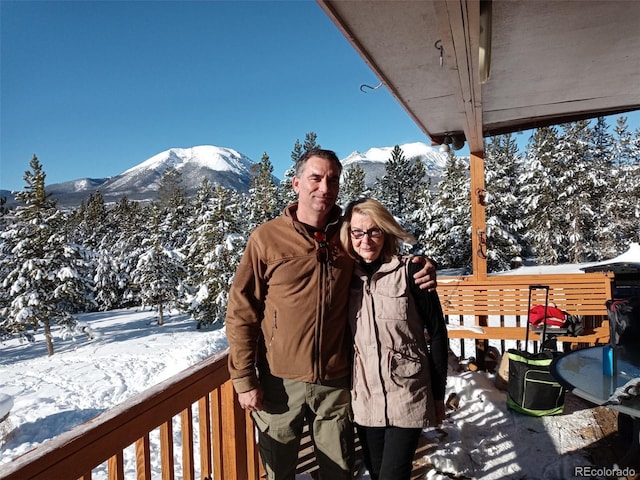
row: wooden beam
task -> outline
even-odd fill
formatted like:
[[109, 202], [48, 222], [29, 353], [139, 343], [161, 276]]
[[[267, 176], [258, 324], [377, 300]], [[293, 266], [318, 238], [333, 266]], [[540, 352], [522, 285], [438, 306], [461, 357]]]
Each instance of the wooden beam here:
[[485, 197], [486, 197], [484, 170], [484, 152], [473, 152], [470, 156], [470, 188], [471, 220], [472, 250], [472, 262], [473, 276], [479, 279], [483, 279], [487, 277], [487, 246], [486, 211]]
[[481, 87], [479, 69], [480, 9], [480, 2], [476, 0], [447, 0], [440, 2], [434, 2], [434, 8], [437, 17], [448, 66], [451, 73], [451, 81], [456, 87], [451, 90], [455, 92], [459, 112], [465, 116], [465, 124], [464, 128], [465, 138], [471, 152], [483, 151], [483, 125]]

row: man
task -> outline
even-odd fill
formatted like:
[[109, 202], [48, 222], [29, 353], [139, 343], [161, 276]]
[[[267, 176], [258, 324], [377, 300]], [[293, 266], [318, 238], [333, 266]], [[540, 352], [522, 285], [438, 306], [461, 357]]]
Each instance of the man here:
[[[336, 205], [342, 166], [335, 153], [329, 150], [314, 149], [307, 152], [296, 162], [293, 186], [299, 201], [288, 206], [280, 216], [256, 228], [251, 235], [231, 287], [227, 309], [226, 328], [230, 348], [229, 368], [240, 405], [250, 411], [258, 429], [260, 454], [269, 480], [294, 480], [303, 422], [308, 422], [311, 431], [321, 478], [325, 480], [350, 479], [353, 461], [353, 427], [350, 420], [350, 344], [347, 323], [348, 297], [354, 262], [340, 247], [341, 210]], [[435, 268], [428, 261], [416, 281], [423, 288], [435, 288]]]

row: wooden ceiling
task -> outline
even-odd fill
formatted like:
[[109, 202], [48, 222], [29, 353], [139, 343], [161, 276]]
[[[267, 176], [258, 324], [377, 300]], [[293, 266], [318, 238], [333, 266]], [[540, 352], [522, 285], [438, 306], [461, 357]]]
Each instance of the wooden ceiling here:
[[422, 130], [436, 143], [442, 143], [444, 135], [464, 136], [471, 152], [482, 152], [484, 137], [605, 115], [612, 115], [640, 109], [640, 0], [321, 0], [317, 1], [323, 9]]

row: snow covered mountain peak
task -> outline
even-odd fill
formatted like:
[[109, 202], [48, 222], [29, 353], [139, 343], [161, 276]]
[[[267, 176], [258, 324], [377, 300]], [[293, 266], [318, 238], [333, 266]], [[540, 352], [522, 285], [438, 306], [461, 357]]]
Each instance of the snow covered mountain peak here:
[[201, 145], [188, 148], [173, 148], [157, 154], [137, 165], [123, 172], [123, 175], [132, 174], [138, 174], [146, 170], [158, 172], [162, 172], [170, 167], [174, 168], [179, 171], [183, 170], [188, 164], [216, 171], [227, 171], [239, 174], [246, 172], [249, 169], [252, 162], [249, 158], [230, 148], [207, 145]]
[[[369, 149], [363, 153], [356, 151], [353, 152], [342, 161], [345, 167], [351, 163], [356, 163], [363, 160], [380, 162], [384, 163], [390, 159], [394, 146], [388, 147], [374, 147]], [[401, 145], [400, 146], [406, 159], [420, 156], [429, 157], [433, 155], [438, 158], [442, 157], [446, 160], [446, 155], [431, 147], [421, 142], [415, 142]]]
[[[368, 186], [372, 185], [376, 178], [384, 175], [384, 164], [391, 158], [394, 147], [373, 147], [362, 153], [357, 151], [353, 152], [342, 161], [343, 166], [345, 171], [355, 165], [360, 165], [365, 171], [365, 182]], [[406, 159], [411, 159], [418, 158], [423, 162], [428, 176], [437, 177], [441, 175], [445, 168], [448, 157], [448, 153], [442, 153], [437, 149], [420, 142], [414, 142], [401, 145], [399, 145]]]

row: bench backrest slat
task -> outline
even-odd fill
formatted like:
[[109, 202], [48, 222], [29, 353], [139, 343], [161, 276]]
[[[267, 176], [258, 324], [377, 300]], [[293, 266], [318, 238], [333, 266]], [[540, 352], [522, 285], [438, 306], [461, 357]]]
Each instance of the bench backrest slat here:
[[[494, 276], [481, 280], [470, 277], [438, 277], [438, 291], [445, 315], [527, 315], [527, 310], [530, 285], [549, 285], [549, 303], [573, 315], [607, 315], [605, 302], [612, 298], [613, 274], [608, 272], [597, 272], [595, 273], [543, 275], [506, 275]], [[545, 303], [543, 290], [535, 290], [532, 299], [532, 305]]]

